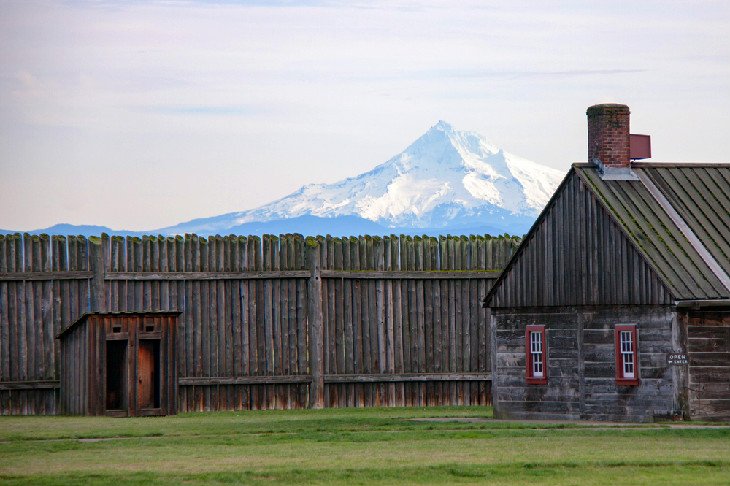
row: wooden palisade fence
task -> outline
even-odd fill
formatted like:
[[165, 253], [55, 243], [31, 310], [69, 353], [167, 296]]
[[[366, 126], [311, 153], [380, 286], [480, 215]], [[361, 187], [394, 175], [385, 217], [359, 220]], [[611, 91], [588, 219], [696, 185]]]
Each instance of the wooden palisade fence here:
[[304, 238], [299, 235], [252, 237], [106, 237], [96, 238], [0, 235], [0, 414], [56, 414], [58, 410], [59, 365], [57, 335], [85, 312], [178, 311], [178, 407], [179, 411], [314, 407], [485, 404], [490, 400], [489, 328], [480, 302], [520, 242], [512, 237], [414, 237]]

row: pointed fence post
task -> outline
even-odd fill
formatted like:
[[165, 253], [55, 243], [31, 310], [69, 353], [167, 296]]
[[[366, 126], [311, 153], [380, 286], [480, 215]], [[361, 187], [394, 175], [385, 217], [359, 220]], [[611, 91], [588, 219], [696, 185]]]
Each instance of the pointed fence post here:
[[105, 272], [104, 257], [103, 253], [105, 248], [108, 244], [108, 236], [104, 234], [101, 238], [93, 237], [88, 237], [89, 258], [90, 270], [94, 273], [90, 283], [90, 311], [95, 312], [102, 312], [106, 311], [106, 304], [104, 282]]
[[312, 379], [309, 394], [309, 408], [320, 409], [324, 407], [323, 342], [322, 282], [321, 277], [319, 242], [314, 238], [307, 238], [306, 242], [307, 250], [307, 255], [311, 273], [308, 284], [308, 323], [309, 345], [309, 357], [310, 371]]

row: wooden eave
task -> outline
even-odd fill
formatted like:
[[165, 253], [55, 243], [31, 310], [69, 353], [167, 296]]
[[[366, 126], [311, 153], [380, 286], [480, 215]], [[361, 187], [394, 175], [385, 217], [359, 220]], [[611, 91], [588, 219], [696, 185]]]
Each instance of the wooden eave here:
[[172, 316], [176, 317], [180, 315], [181, 311], [115, 311], [113, 312], [88, 312], [83, 314], [75, 321], [56, 336], [56, 339], [60, 339], [69, 333], [78, 326], [92, 316], [113, 316], [117, 317], [154, 316]]

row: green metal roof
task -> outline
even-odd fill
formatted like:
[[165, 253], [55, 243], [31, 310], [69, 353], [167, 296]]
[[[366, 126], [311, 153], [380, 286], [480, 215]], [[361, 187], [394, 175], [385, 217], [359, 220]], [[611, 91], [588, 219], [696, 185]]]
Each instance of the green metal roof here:
[[[641, 178], [651, 182], [672, 207], [665, 210], [642, 180], [603, 180], [593, 164], [573, 164], [576, 172], [601, 200], [629, 238], [643, 255], [677, 300], [718, 299], [730, 298], [730, 291], [716, 273], [718, 267], [726, 274], [730, 274], [730, 164], [681, 164], [633, 163], [632, 170]], [[672, 218], [672, 208], [697, 238], [694, 244]], [[708, 265], [708, 253], [711, 260]]]

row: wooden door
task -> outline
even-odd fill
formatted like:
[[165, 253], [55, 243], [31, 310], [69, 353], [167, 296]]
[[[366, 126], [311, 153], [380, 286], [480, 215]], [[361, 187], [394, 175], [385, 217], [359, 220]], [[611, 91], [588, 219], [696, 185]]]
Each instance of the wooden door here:
[[138, 410], [155, 408], [159, 408], [159, 372], [159, 341], [151, 340], [140, 340], [138, 350], [137, 385], [137, 406]]

